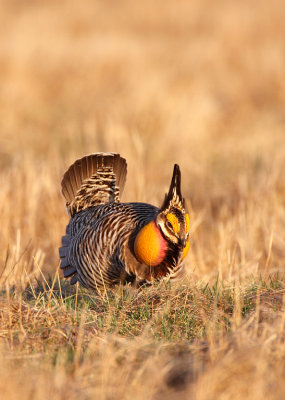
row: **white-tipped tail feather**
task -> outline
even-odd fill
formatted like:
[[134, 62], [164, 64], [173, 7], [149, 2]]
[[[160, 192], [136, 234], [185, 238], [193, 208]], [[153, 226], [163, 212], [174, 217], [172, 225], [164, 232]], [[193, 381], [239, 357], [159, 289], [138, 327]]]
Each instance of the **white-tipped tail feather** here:
[[125, 159], [114, 153], [94, 153], [75, 161], [66, 172], [62, 180], [62, 192], [66, 200], [66, 205], [68, 212], [72, 215], [89, 207], [110, 202], [119, 202], [119, 197], [123, 191], [126, 179], [127, 169], [127, 164]]

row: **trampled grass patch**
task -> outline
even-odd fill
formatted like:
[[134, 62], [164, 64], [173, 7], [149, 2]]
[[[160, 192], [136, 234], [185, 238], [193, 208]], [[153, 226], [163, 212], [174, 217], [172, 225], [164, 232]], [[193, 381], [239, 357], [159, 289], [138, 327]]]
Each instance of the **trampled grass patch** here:
[[54, 285], [52, 278], [43, 285], [40, 281], [32, 288], [28, 287], [23, 291], [12, 289], [8, 292], [2, 291], [2, 322], [7, 324], [6, 336], [2, 334], [10, 344], [17, 345], [21, 342], [21, 348], [25, 347], [26, 340], [28, 348], [31, 337], [36, 342], [38, 338], [51, 345], [61, 345], [64, 337], [69, 338], [73, 335], [77, 336], [82, 328], [87, 339], [91, 331], [96, 334], [105, 335], [113, 334], [131, 339], [138, 336], [149, 338], [153, 340], [175, 342], [180, 341], [203, 340], [207, 337], [209, 326], [213, 335], [225, 334], [231, 331], [237, 319], [246, 320], [256, 314], [257, 307], [264, 312], [270, 313], [270, 318], [274, 318], [274, 313], [278, 313], [282, 307], [284, 287], [284, 281], [280, 276], [276, 275], [263, 280], [259, 278], [241, 287], [238, 283], [228, 286], [219, 283], [194, 286], [189, 282], [174, 286], [166, 283], [159, 283], [152, 286], [144, 286], [138, 290], [126, 285], [97, 294], [79, 287], [70, 287], [66, 281], [59, 281]]

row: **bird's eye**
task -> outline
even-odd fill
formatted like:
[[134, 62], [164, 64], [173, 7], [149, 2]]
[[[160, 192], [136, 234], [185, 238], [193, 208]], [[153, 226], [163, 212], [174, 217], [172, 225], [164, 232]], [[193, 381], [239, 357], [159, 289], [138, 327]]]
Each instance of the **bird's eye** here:
[[168, 229], [172, 231], [173, 231], [173, 227], [171, 222], [167, 219], [166, 218], [165, 224]]
[[[168, 213], [166, 216], [166, 225], [168, 229], [169, 229], [176, 234], [178, 233], [179, 229], [179, 223], [177, 217], [172, 213]], [[168, 226], [168, 221], [171, 224], [169, 225]]]

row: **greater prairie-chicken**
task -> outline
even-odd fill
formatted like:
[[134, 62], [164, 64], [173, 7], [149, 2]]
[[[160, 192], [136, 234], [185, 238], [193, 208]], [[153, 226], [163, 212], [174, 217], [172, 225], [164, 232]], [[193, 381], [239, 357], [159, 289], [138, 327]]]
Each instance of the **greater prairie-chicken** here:
[[125, 184], [127, 169], [126, 160], [116, 153], [96, 153], [84, 157], [76, 161], [70, 167], [64, 175], [62, 182], [62, 192], [66, 200], [66, 206], [71, 218], [66, 230], [66, 235], [62, 237], [62, 246], [59, 250], [64, 277], [71, 278], [71, 284], [78, 282], [86, 288], [98, 289], [103, 286], [109, 286], [119, 282], [149, 282], [169, 276], [173, 278], [183, 274], [184, 269], [183, 261], [189, 249], [189, 216], [185, 209], [185, 202], [181, 194], [181, 176], [179, 166], [175, 164], [170, 188], [160, 208], [144, 203], [121, 203], [120, 198]]

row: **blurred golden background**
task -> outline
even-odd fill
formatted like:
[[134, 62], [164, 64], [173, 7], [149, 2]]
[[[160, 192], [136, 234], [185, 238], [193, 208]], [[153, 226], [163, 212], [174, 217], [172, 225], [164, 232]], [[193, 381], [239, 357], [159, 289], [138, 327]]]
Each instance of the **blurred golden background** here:
[[174, 162], [182, 168], [183, 192], [191, 209], [192, 247], [187, 263], [190, 274], [194, 279], [208, 280], [218, 275], [229, 280], [240, 274], [244, 276], [262, 271], [284, 271], [285, 181], [285, 8], [282, 0], [217, 1], [201, 0], [154, 1], [135, 2], [130, 0], [110, 1], [30, 1], [2, 0], [0, 16], [0, 179], [1, 183], [0, 200], [1, 229], [0, 234], [0, 259], [7, 279], [24, 271], [33, 272], [35, 261], [46, 271], [53, 273], [58, 266], [58, 247], [68, 219], [60, 192], [60, 183], [63, 173], [74, 160], [88, 153], [103, 151], [119, 152], [128, 161], [128, 177], [123, 201], [145, 201], [159, 206], [169, 185]]
[[[285, 398], [284, 372], [285, 352], [284, 338], [285, 179], [285, 0], [194, 0], [158, 1], [104, 0], [1, 0], [0, 5], [0, 392], [4, 400], [126, 399], [201, 400], [279, 400]], [[189, 280], [170, 286], [162, 284], [133, 292], [120, 288], [104, 297], [65, 284], [56, 274], [59, 264], [58, 249], [68, 218], [60, 188], [62, 175], [74, 160], [86, 154], [99, 151], [118, 152], [128, 160], [128, 175], [123, 201], [144, 201], [160, 206], [169, 185], [174, 163], [179, 163], [182, 173], [182, 190], [190, 208], [191, 249], [186, 261]], [[10, 289], [13, 284], [21, 284], [27, 290]]]

